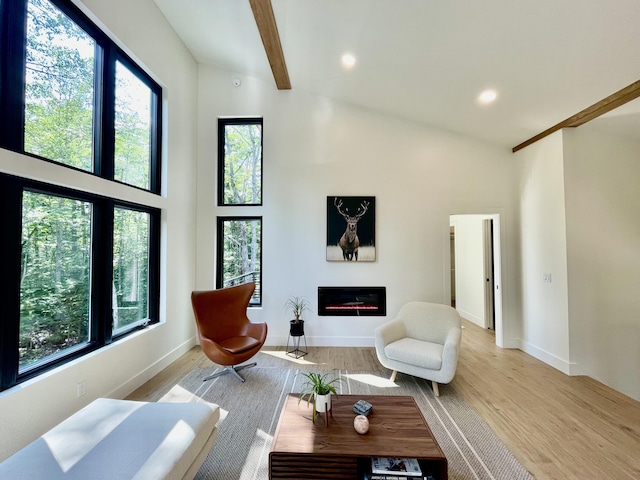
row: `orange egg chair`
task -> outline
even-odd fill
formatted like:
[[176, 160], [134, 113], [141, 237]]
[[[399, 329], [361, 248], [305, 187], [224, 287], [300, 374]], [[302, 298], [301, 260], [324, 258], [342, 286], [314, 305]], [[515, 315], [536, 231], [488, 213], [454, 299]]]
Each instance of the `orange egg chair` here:
[[202, 350], [211, 361], [226, 368], [207, 377], [203, 381], [209, 380], [228, 373], [232, 373], [244, 383], [245, 379], [237, 371], [257, 365], [254, 363], [239, 365], [256, 355], [265, 342], [267, 334], [267, 323], [251, 323], [246, 314], [247, 307], [255, 289], [255, 283], [250, 282], [240, 285], [214, 290], [192, 292], [191, 300], [198, 330], [199, 339]]

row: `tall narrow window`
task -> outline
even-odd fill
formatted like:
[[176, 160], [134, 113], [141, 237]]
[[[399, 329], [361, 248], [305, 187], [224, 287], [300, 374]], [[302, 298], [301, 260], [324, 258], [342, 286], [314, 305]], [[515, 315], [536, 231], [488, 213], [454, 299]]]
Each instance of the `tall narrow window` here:
[[115, 336], [122, 331], [145, 322], [149, 319], [148, 303], [149, 231], [150, 215], [147, 213], [116, 207], [114, 212], [113, 295], [113, 332]]
[[220, 119], [218, 131], [218, 157], [218, 205], [262, 205], [262, 119]]
[[28, 0], [27, 28], [24, 151], [84, 170], [93, 171], [93, 122], [95, 41], [58, 9], [47, 0]]
[[261, 237], [262, 217], [218, 217], [217, 225], [218, 239], [218, 264], [217, 287], [221, 288], [246, 283], [252, 281], [256, 283], [256, 289], [250, 303], [252, 305], [261, 305]]
[[87, 343], [89, 339], [89, 327], [92, 205], [88, 202], [24, 190], [22, 204], [22, 267], [20, 283], [20, 325], [19, 356], [20, 372], [48, 357]]
[[150, 189], [151, 151], [151, 112], [152, 92], [148, 85], [144, 83], [122, 63], [119, 60], [116, 64], [115, 118], [115, 139], [114, 180], [145, 189]]

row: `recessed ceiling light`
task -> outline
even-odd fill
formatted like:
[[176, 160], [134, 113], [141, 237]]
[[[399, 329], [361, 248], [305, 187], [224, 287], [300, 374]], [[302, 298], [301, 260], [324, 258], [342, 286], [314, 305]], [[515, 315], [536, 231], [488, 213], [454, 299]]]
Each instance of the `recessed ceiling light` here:
[[355, 65], [356, 61], [355, 57], [351, 54], [347, 53], [342, 56], [342, 63], [345, 68], [351, 68]]
[[483, 104], [487, 104], [491, 103], [496, 100], [497, 96], [497, 93], [493, 90], [485, 90], [479, 95], [478, 100], [479, 102]]

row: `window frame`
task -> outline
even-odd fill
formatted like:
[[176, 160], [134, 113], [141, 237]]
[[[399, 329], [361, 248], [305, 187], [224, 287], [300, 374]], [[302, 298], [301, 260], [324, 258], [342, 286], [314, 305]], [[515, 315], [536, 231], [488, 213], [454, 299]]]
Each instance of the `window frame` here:
[[260, 253], [259, 258], [260, 268], [256, 283], [256, 287], [259, 297], [257, 301], [254, 301], [255, 291], [249, 303], [249, 307], [261, 307], [263, 297], [262, 293], [264, 289], [263, 288], [262, 274], [263, 270], [263, 216], [253, 215], [249, 216], [216, 216], [216, 223], [217, 240], [216, 251], [216, 289], [224, 288], [224, 223], [230, 221], [260, 221], [259, 247]]
[[[114, 199], [88, 192], [49, 184], [0, 172], [0, 200], [4, 207], [0, 217], [4, 232], [0, 237], [0, 261], [7, 267], [0, 270], [0, 301], [4, 312], [0, 321], [0, 392], [20, 383], [112, 343], [148, 325], [159, 323], [160, 299], [160, 230], [161, 212], [157, 208]], [[22, 251], [21, 247], [22, 233], [22, 195], [25, 190], [92, 203], [91, 248], [89, 338], [87, 343], [60, 351], [20, 370], [18, 353], [20, 321], [20, 286]], [[141, 324], [135, 324], [114, 336], [113, 331], [112, 300], [114, 207], [124, 208], [149, 213], [148, 320]]]
[[[0, 392], [119, 340], [139, 329], [160, 321], [160, 295], [161, 211], [152, 199], [143, 205], [89, 191], [84, 185], [84, 180], [74, 181], [75, 176], [68, 176], [70, 183], [66, 186], [52, 185], [42, 178], [31, 179], [2, 171], [0, 175], [0, 220], [3, 230], [0, 240], [0, 304], [3, 308], [0, 312]], [[95, 41], [93, 117], [93, 148], [92, 171], [78, 168], [33, 154], [25, 151], [25, 104], [28, 0], [0, 0], [0, 126], [0, 148], [55, 165], [55, 169], [70, 169], [157, 196], [161, 194], [163, 110], [163, 89], [155, 80], [70, 0], [47, 0]], [[92, 206], [91, 243], [91, 270], [89, 280], [89, 317], [90, 327], [88, 342], [55, 353], [20, 369], [19, 351], [22, 236], [22, 197], [24, 189], [90, 202]], [[149, 213], [149, 249], [147, 289], [148, 321], [138, 322], [114, 335], [112, 304], [114, 210], [116, 206]], [[116, 61], [121, 63], [143, 83], [148, 86], [152, 94], [151, 108], [149, 189], [114, 180]]]
[[[264, 197], [264, 184], [263, 180], [264, 156], [263, 142], [264, 136], [264, 125], [262, 117], [247, 117], [237, 118], [218, 118], [218, 147], [217, 178], [217, 200], [218, 206], [227, 206], [231, 207], [244, 206], [262, 206]], [[261, 131], [260, 182], [260, 203], [225, 203], [224, 195], [225, 191], [225, 129], [227, 125], [260, 125]]]
[[[113, 203], [111, 227], [111, 261], [110, 265], [111, 279], [113, 282], [113, 262], [115, 254], [115, 250], [113, 242], [115, 229], [115, 208], [129, 211], [148, 214], [149, 215], [148, 236], [148, 250], [147, 299], [148, 317], [123, 327], [119, 327], [116, 331], [113, 321], [111, 330], [112, 338], [120, 338], [139, 328], [143, 328], [153, 323], [158, 323], [159, 315], [159, 297], [160, 285], [159, 281], [160, 235], [160, 211], [156, 209], [142, 208], [138, 205], [126, 202], [117, 201]], [[110, 312], [113, 317], [113, 304], [111, 304]], [[107, 287], [111, 290], [111, 284]]]

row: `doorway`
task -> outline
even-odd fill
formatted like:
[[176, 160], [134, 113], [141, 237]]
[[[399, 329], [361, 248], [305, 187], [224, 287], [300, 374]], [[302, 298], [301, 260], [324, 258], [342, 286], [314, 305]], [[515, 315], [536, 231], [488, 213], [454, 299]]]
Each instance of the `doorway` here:
[[483, 328], [496, 331], [496, 345], [503, 346], [501, 278], [500, 214], [464, 214], [450, 216], [449, 248], [450, 252], [451, 292], [451, 305], [455, 307], [462, 317]]

